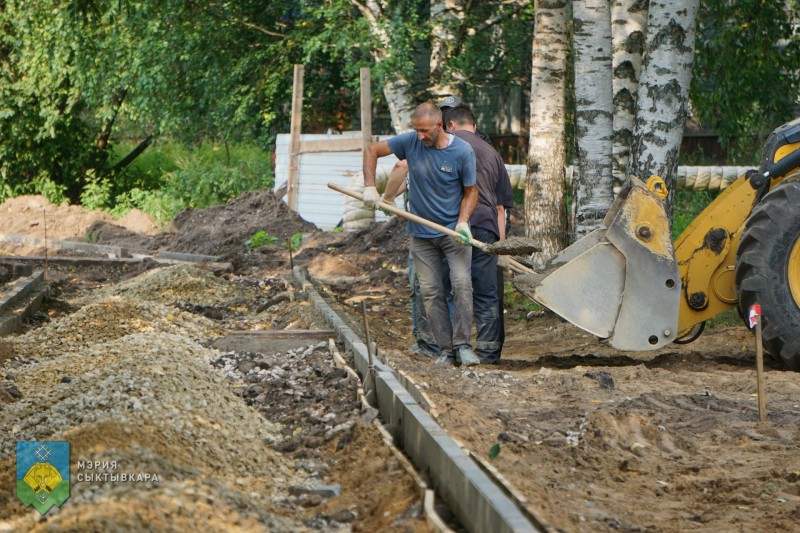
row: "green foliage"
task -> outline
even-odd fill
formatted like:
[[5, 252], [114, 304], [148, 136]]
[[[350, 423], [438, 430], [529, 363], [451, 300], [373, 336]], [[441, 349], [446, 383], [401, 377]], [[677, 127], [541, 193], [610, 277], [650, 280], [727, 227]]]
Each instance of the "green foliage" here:
[[742, 325], [744, 322], [737, 307], [734, 307], [708, 320], [706, 326], [710, 329]]
[[294, 250], [298, 248], [302, 242], [303, 237], [303, 233], [295, 233], [288, 239], [286, 243], [285, 242], [283, 246], [291, 250]]
[[510, 318], [518, 320], [526, 320], [528, 312], [541, 312], [543, 307], [516, 290], [513, 286], [512, 282], [506, 282], [504, 286], [504, 308], [508, 313]]
[[268, 245], [274, 244], [277, 242], [278, 238], [265, 232], [264, 230], [260, 230], [248, 238], [244, 243], [248, 250], [252, 250]]
[[718, 192], [700, 191], [695, 192], [682, 190], [677, 190], [673, 202], [672, 237], [674, 241], [695, 219], [718, 195]]
[[754, 0], [702, 0], [699, 13], [691, 96], [695, 111], [702, 124], [718, 133], [723, 142], [736, 140], [729, 145], [733, 159], [749, 163], [765, 138], [773, 129], [791, 118], [793, 105], [800, 88], [800, 36], [794, 33], [792, 21], [798, 16], [795, 2], [790, 10], [785, 2]]
[[[465, 78], [468, 84], [472, 86], [488, 82], [512, 83], [524, 80], [529, 86], [532, 48], [532, 39], [535, 19], [534, 12], [534, 3], [519, 4], [519, 10], [512, 6], [505, 6], [491, 2], [477, 2], [468, 4], [461, 27], [455, 34], [463, 38], [463, 43], [452, 51], [446, 65], [447, 73], [454, 78]], [[496, 21], [494, 25], [487, 25], [487, 21]], [[474, 30], [481, 27], [481, 31]]]
[[[213, 143], [204, 143], [191, 148], [178, 143], [166, 143], [149, 152], [120, 174], [119, 179], [122, 189], [116, 189], [104, 196], [99, 194], [95, 195], [105, 201], [103, 206], [118, 217], [133, 208], [137, 208], [162, 222], [167, 222], [185, 208], [203, 208], [227, 202], [247, 191], [273, 187], [274, 181], [269, 162], [269, 155], [253, 145], [237, 144], [226, 147]], [[90, 183], [89, 190], [93, 190], [94, 185]]]
[[[122, 2], [107, 0], [74, 3], [66, 0], [10, 1], [0, 7], [0, 58], [0, 177], [3, 182], [0, 199], [16, 194], [41, 192], [78, 202], [88, 185], [87, 200], [97, 203], [114, 203], [114, 198], [137, 189], [146, 194], [152, 184], [120, 182], [111, 170], [109, 147], [116, 142], [114, 127], [124, 125], [126, 131], [196, 142], [206, 138], [265, 142], [268, 134], [263, 116], [265, 104], [280, 110], [284, 102], [265, 102], [265, 66], [277, 59], [282, 67], [302, 60], [302, 53], [288, 54], [281, 44], [289, 41], [282, 31], [298, 22], [303, 1], [267, 2], [249, 0], [224, 5], [166, 0], [159, 2]], [[210, 196], [224, 196], [226, 192], [206, 191]]]
[[80, 198], [81, 205], [87, 209], [94, 210], [106, 209], [111, 207], [111, 181], [107, 178], [97, 178], [90, 175], [82, 192]]
[[488, 455], [489, 460], [493, 460], [499, 455], [501, 451], [501, 447], [499, 443], [495, 443], [489, 448]]

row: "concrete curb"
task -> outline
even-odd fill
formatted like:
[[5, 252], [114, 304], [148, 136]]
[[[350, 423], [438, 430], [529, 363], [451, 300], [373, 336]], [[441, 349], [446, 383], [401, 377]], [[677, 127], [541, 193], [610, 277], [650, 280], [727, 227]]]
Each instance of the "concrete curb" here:
[[[7, 335], [19, 330], [24, 320], [39, 308], [46, 293], [43, 271], [36, 271], [31, 276], [19, 278], [6, 286], [7, 294], [0, 299], [0, 335]], [[22, 310], [15, 310], [14, 308], [24, 303]]]
[[129, 250], [123, 247], [118, 246], [100, 245], [81, 242], [58, 240], [48, 240], [37, 238], [22, 236], [0, 234], [0, 241], [26, 245], [47, 247], [49, 249], [67, 249], [107, 254], [110, 257], [127, 258], [131, 257]]
[[[376, 360], [374, 366], [379, 410], [384, 423], [398, 444], [413, 461], [418, 470], [428, 474], [435, 489], [467, 531], [484, 532], [515, 532], [546, 531], [542, 524], [526, 516], [515, 501], [506, 495], [492, 480], [424, 409], [401, 383], [394, 369]], [[366, 376], [368, 368], [368, 355], [366, 346], [351, 329], [311, 286], [302, 270], [295, 268], [294, 275], [315, 307], [338, 333], [347, 350], [353, 354], [356, 367], [361, 376]], [[406, 379], [406, 386], [415, 387]], [[417, 391], [418, 398], [423, 396]]]
[[193, 262], [218, 262], [220, 257], [207, 255], [162, 251], [152, 251], [108, 245], [103, 245], [81, 242], [61, 240], [48, 240], [24, 236], [0, 234], [0, 241], [18, 244], [46, 247], [50, 249], [65, 249], [105, 254], [110, 258], [126, 259], [147, 257], [155, 259], [162, 259], [168, 261]]

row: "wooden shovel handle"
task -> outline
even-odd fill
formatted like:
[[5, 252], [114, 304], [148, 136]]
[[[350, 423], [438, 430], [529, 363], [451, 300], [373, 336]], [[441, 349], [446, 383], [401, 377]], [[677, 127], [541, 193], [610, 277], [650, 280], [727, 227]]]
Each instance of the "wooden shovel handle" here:
[[[396, 207], [395, 205], [382, 200], [379, 208], [397, 215], [405, 219], [415, 222], [446, 235], [456, 238], [462, 238], [462, 235], [444, 226], [440, 225]], [[340, 193], [359, 200], [363, 200], [361, 193], [340, 186], [333, 183], [328, 183], [329, 188]], [[533, 273], [533, 271], [524, 265], [510, 258], [506, 258], [509, 264], [508, 268], [514, 272], [523, 273]], [[471, 239], [472, 245], [484, 251], [487, 249], [487, 244], [475, 239]]]

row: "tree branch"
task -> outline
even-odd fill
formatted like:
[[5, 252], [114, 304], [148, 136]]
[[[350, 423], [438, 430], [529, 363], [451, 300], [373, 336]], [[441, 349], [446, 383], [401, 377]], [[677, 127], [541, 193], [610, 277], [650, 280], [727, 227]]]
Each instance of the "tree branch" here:
[[[200, 6], [201, 9], [207, 12], [211, 16], [232, 24], [237, 24], [272, 37], [286, 38], [287, 35], [277, 32], [268, 29], [254, 23], [236, 18], [227, 17], [222, 12], [214, 10], [209, 6]], [[195, 3], [196, 6], [200, 4]]]
[[133, 162], [153, 141], [155, 136], [149, 135], [143, 140], [125, 157], [114, 165], [111, 172], [117, 172], [123, 169]]

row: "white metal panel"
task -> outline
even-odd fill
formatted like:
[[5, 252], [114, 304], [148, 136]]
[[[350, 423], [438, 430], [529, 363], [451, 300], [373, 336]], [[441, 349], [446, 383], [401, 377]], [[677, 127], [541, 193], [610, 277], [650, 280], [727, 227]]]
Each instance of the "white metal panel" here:
[[[361, 172], [362, 166], [362, 151], [348, 151], [346, 152], [326, 152], [302, 154], [299, 158], [298, 169], [297, 212], [301, 217], [322, 229], [329, 230], [337, 226], [343, 217], [345, 196], [328, 188], [327, 183], [332, 182], [343, 187], [349, 187], [352, 177]], [[276, 141], [275, 174], [275, 189], [288, 179], [289, 156], [288, 152], [289, 134], [279, 134]], [[398, 159], [391, 155], [378, 160], [378, 172], [388, 174]], [[302, 134], [300, 140], [322, 140], [340, 138], [340, 135], [311, 134]], [[376, 221], [386, 220], [385, 215], [379, 210], [376, 214]], [[346, 136], [361, 136], [360, 132], [344, 132]], [[379, 140], [385, 140], [390, 137], [384, 137]], [[397, 204], [402, 205], [399, 198]]]

